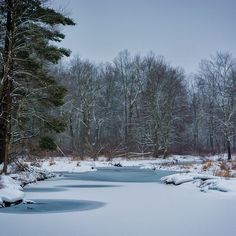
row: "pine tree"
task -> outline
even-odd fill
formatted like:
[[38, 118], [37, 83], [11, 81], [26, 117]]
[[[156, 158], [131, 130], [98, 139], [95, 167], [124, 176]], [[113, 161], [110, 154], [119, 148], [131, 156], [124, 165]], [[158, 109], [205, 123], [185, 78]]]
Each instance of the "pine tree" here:
[[53, 127], [56, 122], [52, 117], [45, 114], [40, 116], [39, 113], [45, 111], [49, 107], [62, 105], [66, 90], [57, 84], [54, 77], [50, 74], [49, 70], [50, 64], [56, 64], [64, 56], [69, 56], [71, 51], [57, 46], [52, 42], [60, 42], [65, 36], [58, 30], [58, 26], [73, 25], [75, 24], [71, 18], [67, 17], [51, 8], [47, 7], [44, 0], [0, 0], [1, 19], [0, 26], [0, 51], [2, 55], [0, 73], [0, 163], [4, 162], [4, 172], [7, 172], [8, 155], [11, 143], [14, 138], [13, 132], [13, 126], [18, 128], [22, 125], [23, 131], [25, 122], [37, 118], [52, 128], [58, 129], [58, 127]]

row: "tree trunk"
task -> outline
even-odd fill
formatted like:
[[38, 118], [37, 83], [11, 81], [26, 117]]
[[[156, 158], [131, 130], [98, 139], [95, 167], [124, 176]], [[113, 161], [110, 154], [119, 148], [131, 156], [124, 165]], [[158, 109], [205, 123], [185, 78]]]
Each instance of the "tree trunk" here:
[[210, 110], [210, 114], [209, 127], [209, 134], [210, 146], [211, 154], [213, 155], [215, 154], [214, 147], [214, 119], [213, 115], [214, 116], [213, 112], [213, 108], [211, 106]]
[[155, 158], [158, 158], [159, 156], [159, 149], [158, 136], [157, 131], [155, 131], [154, 142], [154, 153], [153, 153]]
[[131, 101], [129, 101], [129, 109], [128, 120], [128, 124], [126, 125], [128, 125], [127, 129], [128, 127], [127, 132], [127, 144], [129, 145], [131, 144], [132, 136], [132, 127], [133, 129], [132, 125], [133, 111], [133, 104], [132, 106]]
[[159, 153], [158, 144], [154, 144], [154, 157], [157, 158], [159, 157]]
[[163, 153], [163, 157], [165, 160], [168, 155], [167, 149], [166, 147]]
[[11, 133], [11, 119], [12, 99], [11, 94], [13, 89], [12, 80], [13, 63], [12, 62], [13, 54], [12, 56], [13, 50], [13, 42], [15, 30], [15, 27], [13, 23], [13, 0], [8, 0], [7, 3], [8, 9], [7, 16], [6, 29], [6, 33], [4, 49], [3, 55], [4, 55], [2, 72], [1, 80], [2, 86], [0, 96], [0, 115], [1, 113], [0, 120], [0, 163], [4, 163], [3, 172], [7, 174], [8, 155], [10, 143]]
[[228, 161], [232, 160], [231, 159], [231, 148], [230, 141], [231, 140], [227, 139], [227, 147], [228, 157]]
[[124, 126], [125, 130], [125, 142], [127, 145], [128, 139], [128, 112], [127, 99], [126, 90], [125, 92], [125, 110], [124, 108], [125, 112], [125, 115], [124, 113], [125, 117], [125, 128]]
[[0, 111], [2, 115], [0, 118], [0, 163], [4, 163], [3, 173], [7, 173], [8, 158], [8, 154], [10, 142], [11, 134], [11, 104], [12, 104], [10, 91], [11, 89], [11, 80], [10, 82], [7, 78], [4, 82], [4, 84], [1, 98]]
[[75, 139], [74, 135], [73, 126], [72, 116], [70, 116], [69, 119], [69, 128], [71, 139], [71, 151], [74, 152], [75, 150]]

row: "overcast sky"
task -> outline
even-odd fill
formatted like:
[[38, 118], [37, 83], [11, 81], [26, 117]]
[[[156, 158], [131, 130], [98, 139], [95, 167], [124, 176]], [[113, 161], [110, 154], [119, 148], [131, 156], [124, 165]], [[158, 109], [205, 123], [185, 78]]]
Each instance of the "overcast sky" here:
[[127, 49], [133, 54], [139, 53], [144, 55], [151, 51], [159, 55], [163, 55], [172, 65], [183, 67], [187, 73], [196, 72], [201, 59], [208, 58], [217, 51], [229, 51], [236, 57], [236, 0], [52, 0], [54, 5], [63, 7], [78, 24], [74, 27], [70, 27], [64, 30], [66, 37], [62, 45], [71, 49], [74, 55], [78, 54], [95, 62], [101, 62], [112, 61], [120, 50]]

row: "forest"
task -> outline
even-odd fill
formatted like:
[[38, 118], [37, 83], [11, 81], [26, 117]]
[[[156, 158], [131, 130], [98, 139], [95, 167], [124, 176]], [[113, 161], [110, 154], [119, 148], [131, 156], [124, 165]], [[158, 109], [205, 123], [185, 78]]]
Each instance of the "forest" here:
[[150, 53], [144, 57], [137, 55], [132, 57], [128, 51], [124, 50], [115, 58], [113, 62], [100, 65], [96, 65], [79, 57], [72, 59], [68, 66], [59, 65], [54, 72], [60, 82], [68, 91], [65, 97], [65, 102], [60, 109], [60, 114], [64, 114], [68, 126], [64, 132], [56, 136], [58, 144], [65, 150], [85, 155], [96, 156], [100, 154], [112, 155], [129, 153], [129, 155], [153, 155], [157, 157], [165, 157], [169, 154], [210, 154], [229, 152], [229, 160], [231, 148], [233, 152], [236, 147], [236, 115], [235, 111], [236, 97], [236, 72], [235, 61], [229, 53], [218, 52], [208, 60], [201, 60], [199, 68], [199, 72], [190, 76], [186, 76], [183, 69], [171, 66], [163, 57]]
[[217, 52], [209, 58], [201, 61], [197, 72], [187, 76], [182, 68], [172, 66], [164, 57], [150, 51], [146, 56], [136, 55], [131, 55], [128, 50], [124, 50], [117, 55], [113, 61], [97, 64], [82, 58], [78, 55], [67, 60], [62, 59], [70, 56], [70, 50], [60, 47], [59, 43], [66, 37], [61, 31], [61, 26], [72, 26], [76, 23], [69, 17], [47, 6], [47, 1], [33, 1], [1, 0], [0, 5], [1, 9], [0, 34], [0, 69], [1, 73], [0, 94], [0, 163], [7, 163], [22, 156], [59, 155], [74, 155], [83, 158], [87, 156], [95, 159], [101, 154], [109, 157], [120, 156], [127, 156], [131, 157], [144, 156], [165, 157], [171, 154], [195, 154], [202, 155], [228, 152], [228, 160], [236, 149], [236, 67], [234, 57], [228, 52]]
[[0, 0], [0, 231], [3, 236], [110, 236], [236, 236], [235, 214], [236, 210], [236, 74], [235, 39], [236, 1], [197, 0], [64, 0]]

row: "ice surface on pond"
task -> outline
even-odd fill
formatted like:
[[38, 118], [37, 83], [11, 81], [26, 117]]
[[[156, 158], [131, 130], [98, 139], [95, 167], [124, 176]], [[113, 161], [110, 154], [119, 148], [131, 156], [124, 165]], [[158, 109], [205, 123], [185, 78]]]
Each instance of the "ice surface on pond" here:
[[135, 182], [139, 183], [150, 182], [160, 182], [160, 179], [164, 176], [171, 174], [173, 174], [173, 171], [157, 171], [145, 169], [141, 169], [137, 167], [118, 167], [114, 168], [100, 168], [95, 172], [79, 173], [75, 174], [75, 173], [71, 174], [67, 173], [63, 175], [65, 179], [76, 180], [83, 180], [98, 181], [119, 182]]
[[[171, 173], [167, 171], [155, 171], [151, 170], [141, 169], [137, 167], [125, 167], [117, 168], [111, 167], [113, 168], [100, 168], [97, 172], [79, 173], [65, 173], [63, 177], [60, 177], [51, 182], [53, 186], [47, 187], [46, 180], [44, 183], [46, 186], [42, 187], [43, 186], [38, 187], [37, 185], [30, 185], [25, 188], [25, 193], [33, 194], [33, 198], [31, 198], [37, 204], [21, 204], [11, 207], [12, 208], [1, 209], [0, 213], [32, 214], [41, 213], [52, 213], [73, 211], [77, 211], [95, 209], [104, 206], [102, 202], [78, 200], [78, 198], [69, 200], [53, 199], [47, 199], [35, 200], [34, 198], [37, 197], [37, 194], [44, 194], [50, 198], [53, 196], [53, 193], [72, 191], [73, 188], [84, 189], [122, 187], [122, 185], [116, 184], [107, 184], [104, 182], [135, 182], [139, 183], [146, 182], [159, 182], [162, 176]], [[92, 182], [88, 184], [89, 179]], [[57, 184], [59, 183], [64, 183], [61, 185]], [[99, 181], [105, 181], [103, 182], [97, 182]]]

